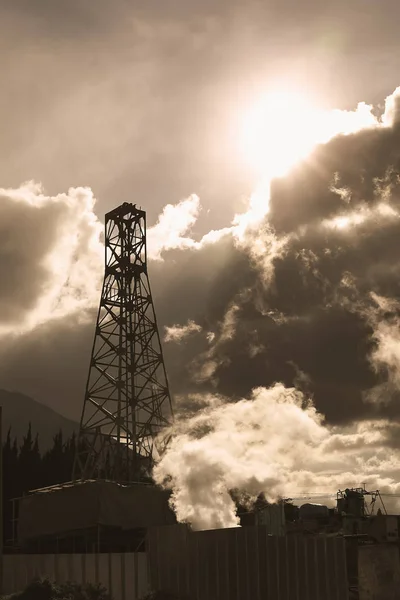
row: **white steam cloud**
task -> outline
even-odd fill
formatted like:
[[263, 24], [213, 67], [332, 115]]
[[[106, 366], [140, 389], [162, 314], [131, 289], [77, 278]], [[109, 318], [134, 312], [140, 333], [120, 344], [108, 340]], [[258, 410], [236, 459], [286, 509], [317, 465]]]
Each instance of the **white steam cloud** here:
[[[179, 415], [172, 430], [172, 439], [168, 450], [154, 470], [155, 481], [173, 490], [172, 503], [179, 521], [191, 523], [196, 530], [238, 526], [238, 518], [229, 491], [234, 489], [254, 495], [264, 492], [268, 500], [275, 501], [281, 497], [293, 497], [300, 490], [306, 493], [324, 490], [334, 493], [337, 489], [365, 482], [374, 489], [397, 491], [400, 487], [396, 482], [400, 473], [400, 461], [394, 452], [385, 446], [385, 437], [390, 427], [387, 422], [362, 424], [352, 429], [341, 430], [325, 426], [322, 417], [301, 393], [278, 384], [270, 389], [255, 389], [250, 399], [228, 404], [224, 398], [209, 396], [202, 397], [203, 407], [193, 416]], [[193, 403], [199, 403], [198, 395]]]

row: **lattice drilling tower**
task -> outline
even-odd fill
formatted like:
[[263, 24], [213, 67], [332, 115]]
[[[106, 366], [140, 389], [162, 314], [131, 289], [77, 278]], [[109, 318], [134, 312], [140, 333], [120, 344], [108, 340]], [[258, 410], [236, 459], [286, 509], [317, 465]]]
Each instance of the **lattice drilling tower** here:
[[156, 441], [164, 428], [170, 424], [172, 417], [172, 408], [168, 383], [147, 269], [146, 226], [146, 213], [134, 205], [125, 203], [105, 215], [105, 272], [82, 414], [73, 475], [73, 479], [107, 479], [112, 481], [131, 483], [150, 475], [156, 453], [162, 450]]

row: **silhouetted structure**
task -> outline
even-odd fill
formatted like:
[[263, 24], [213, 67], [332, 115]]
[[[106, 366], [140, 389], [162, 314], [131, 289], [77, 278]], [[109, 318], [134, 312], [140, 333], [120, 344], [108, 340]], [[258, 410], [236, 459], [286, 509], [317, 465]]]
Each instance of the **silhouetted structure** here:
[[74, 468], [73, 479], [103, 479], [126, 483], [139, 481], [151, 473], [155, 450], [155, 438], [170, 421], [172, 410], [168, 384], [147, 269], [146, 232], [146, 214], [134, 205], [125, 203], [106, 215], [105, 226], [105, 273], [90, 365]]

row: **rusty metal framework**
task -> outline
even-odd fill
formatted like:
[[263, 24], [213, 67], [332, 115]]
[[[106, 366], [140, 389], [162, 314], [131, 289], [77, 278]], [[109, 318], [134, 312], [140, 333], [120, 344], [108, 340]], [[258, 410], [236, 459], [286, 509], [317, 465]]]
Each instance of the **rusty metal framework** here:
[[105, 215], [105, 272], [90, 364], [74, 467], [73, 480], [100, 478], [120, 482], [134, 482], [150, 475], [156, 454], [162, 451], [163, 442], [159, 443], [162, 432], [172, 419], [172, 407], [167, 377], [147, 270], [146, 227], [146, 214], [134, 205], [125, 203]]

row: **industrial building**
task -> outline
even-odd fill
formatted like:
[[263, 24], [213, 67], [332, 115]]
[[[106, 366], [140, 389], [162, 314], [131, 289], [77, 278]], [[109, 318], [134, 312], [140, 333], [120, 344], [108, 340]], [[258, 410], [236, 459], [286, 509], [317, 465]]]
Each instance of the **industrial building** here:
[[168, 503], [170, 494], [150, 484], [120, 485], [113, 482], [91, 480], [75, 482], [34, 491], [18, 500], [14, 547], [20, 551], [46, 553], [133, 552], [144, 551], [147, 528], [155, 526], [170, 525], [177, 521]]

